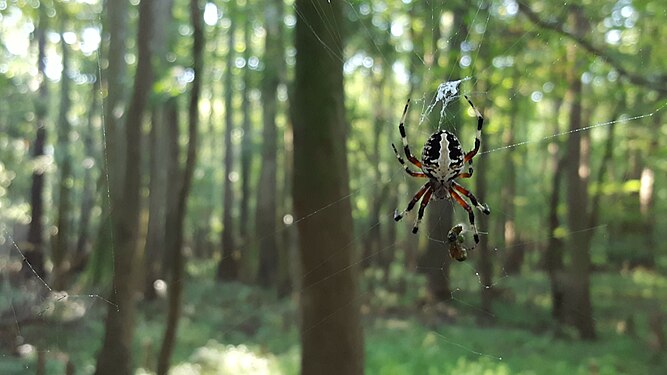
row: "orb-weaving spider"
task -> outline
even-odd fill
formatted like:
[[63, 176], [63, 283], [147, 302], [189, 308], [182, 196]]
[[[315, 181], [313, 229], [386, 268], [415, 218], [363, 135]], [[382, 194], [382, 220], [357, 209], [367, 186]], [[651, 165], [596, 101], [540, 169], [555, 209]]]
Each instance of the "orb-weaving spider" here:
[[[410, 162], [420, 169], [419, 173], [410, 169], [398, 152], [394, 144], [392, 146], [398, 160], [410, 176], [429, 179], [414, 196], [402, 213], [394, 212], [394, 220], [399, 221], [404, 215], [412, 210], [418, 201], [422, 199], [412, 232], [417, 233], [425, 209], [433, 195], [438, 199], [453, 199], [468, 212], [469, 221], [474, 231], [474, 237], [475, 245], [479, 243], [479, 236], [475, 223], [475, 218], [472, 207], [462, 198], [460, 194], [465, 196], [483, 213], [488, 215], [490, 211], [488, 205], [479, 203], [473, 194], [455, 181], [459, 178], [470, 178], [473, 173], [472, 163], [481, 146], [481, 134], [484, 118], [466, 95], [465, 97], [477, 116], [477, 131], [474, 148], [469, 152], [464, 154], [459, 139], [452, 133], [445, 130], [437, 131], [430, 136], [424, 145], [421, 162], [411, 153], [404, 125], [410, 102], [409, 98], [405, 106], [399, 126], [405, 155]], [[467, 172], [463, 172], [466, 162], [468, 166]]]

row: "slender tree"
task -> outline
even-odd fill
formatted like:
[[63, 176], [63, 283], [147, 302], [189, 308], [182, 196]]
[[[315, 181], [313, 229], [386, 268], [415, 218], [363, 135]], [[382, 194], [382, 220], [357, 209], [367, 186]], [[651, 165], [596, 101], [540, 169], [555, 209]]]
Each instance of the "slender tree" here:
[[[427, 223], [429, 236], [433, 240], [427, 241], [426, 250], [420, 261], [427, 271], [427, 286], [429, 295], [433, 300], [440, 301], [452, 299], [449, 275], [450, 262], [443, 253], [441, 244], [446, 241], [447, 234], [453, 225], [453, 216], [452, 205], [450, 201], [433, 199], [429, 204]], [[466, 8], [456, 7], [450, 10], [453, 14], [453, 27], [449, 45], [451, 46], [448, 52], [446, 77], [457, 79], [461, 78], [462, 71], [458, 63], [461, 52], [460, 48], [468, 32], [464, 17]], [[435, 23], [431, 38], [430, 50], [433, 56], [431, 58], [434, 64], [438, 62], [439, 50], [436, 45], [440, 37], [439, 24]], [[461, 129], [461, 108], [459, 100], [450, 103], [447, 109], [448, 115], [455, 116], [454, 129]], [[430, 117], [431, 125], [433, 130], [439, 129], [439, 112], [434, 110]], [[441, 265], [441, 272], [434, 272], [432, 268]], [[464, 142], [462, 147], [470, 147]], [[441, 80], [433, 80], [437, 83]]]
[[52, 260], [54, 264], [53, 277], [53, 289], [62, 290], [66, 287], [67, 266], [72, 264], [66, 260], [71, 255], [69, 251], [70, 243], [71, 220], [70, 215], [71, 208], [72, 172], [72, 163], [69, 144], [70, 139], [71, 127], [68, 116], [71, 105], [70, 92], [71, 81], [68, 75], [70, 67], [70, 51], [64, 37], [67, 23], [67, 15], [63, 8], [60, 21], [61, 35], [62, 72], [60, 94], [60, 104], [58, 121], [56, 157], [60, 173], [59, 177], [57, 223], [58, 231], [53, 249]]
[[36, 128], [35, 139], [32, 145], [32, 158], [35, 163], [33, 171], [30, 199], [31, 217], [27, 240], [29, 247], [23, 252], [25, 253], [23, 272], [27, 277], [32, 277], [30, 269], [41, 278], [45, 278], [43, 239], [44, 191], [44, 168], [39, 165], [40, 159], [44, 157], [44, 150], [46, 139], [46, 123], [48, 103], [48, 82], [45, 74], [46, 64], [46, 34], [48, 27], [47, 2], [40, 2], [39, 9], [39, 22], [35, 31], [38, 49], [38, 67], [39, 85], [38, 94], [35, 104], [35, 120]]
[[[199, 113], [198, 107], [201, 90], [203, 66], [204, 37], [201, 8], [198, 0], [190, 0], [190, 13], [193, 30], [193, 71], [195, 75], [191, 89], [188, 110], [188, 142], [186, 160], [183, 172], [178, 174], [183, 178], [176, 179], [178, 187], [177, 208], [174, 217], [168, 215], [167, 225], [174, 225], [167, 228], [167, 232], [174, 232], [174, 240], [169, 242], [169, 249], [167, 253], [173, 257], [171, 274], [171, 281], [169, 289], [169, 304], [166, 329], [158, 362], [157, 374], [161, 375], [167, 373], [171, 356], [174, 348], [176, 333], [181, 311], [182, 298], [184, 279], [184, 265], [185, 261], [182, 249], [184, 232], [184, 222], [187, 209], [187, 202], [192, 183], [196, 160], [198, 139]], [[174, 121], [176, 130], [174, 134], [178, 135], [178, 123]]]
[[[153, 79], [150, 44], [153, 27], [153, 0], [145, 0], [139, 3], [139, 16], [137, 40], [138, 53], [137, 66], [132, 96], [126, 117], [124, 151], [124, 172], [122, 180], [121, 193], [115, 192], [112, 196], [111, 219], [112, 217], [114, 256], [113, 288], [110, 298], [114, 305], [109, 305], [103, 344], [97, 359], [96, 374], [101, 375], [105, 374], [128, 375], [132, 373], [132, 344], [135, 311], [133, 270], [136, 260], [139, 231], [140, 188], [141, 178], [141, 129], [144, 113]], [[111, 178], [120, 178], [115, 174], [123, 169], [118, 166], [110, 168]], [[107, 145], [107, 153], [115, 153], [115, 149]], [[118, 161], [116, 157], [110, 157], [110, 161]]]
[[282, 65], [284, 60], [282, 36], [283, 0], [267, 0], [264, 13], [266, 33], [264, 58], [267, 62], [262, 82], [262, 99], [263, 131], [262, 160], [260, 178], [257, 190], [257, 202], [256, 219], [259, 242], [259, 270], [258, 279], [260, 284], [266, 287], [273, 286], [277, 282], [278, 256], [277, 239], [275, 235], [277, 218], [276, 205], [277, 179], [276, 175], [277, 165], [277, 130], [276, 126], [277, 104], [277, 89], [280, 82], [280, 75], [283, 69]]
[[[251, 166], [253, 158], [254, 148], [252, 129], [251, 112], [251, 100], [249, 94], [252, 88], [251, 75], [252, 70], [249, 65], [249, 61], [252, 51], [253, 20], [252, 15], [252, 10], [254, 6], [250, 1], [246, 1], [243, 26], [244, 44], [243, 58], [245, 62], [242, 79], [243, 81], [241, 109], [242, 117], [242, 132], [243, 136], [241, 144], [241, 170], [240, 175], [241, 185], [239, 235], [243, 247], [249, 244], [250, 211], [249, 207], [252, 193], [251, 190]], [[265, 61], [269, 69], [273, 62], [265, 54]]]
[[[504, 153], [503, 168], [503, 182], [501, 190], [501, 209], [503, 213], [503, 232], [505, 255], [503, 262], [503, 268], [508, 275], [514, 275], [520, 273], [524, 257], [524, 247], [518, 244], [518, 240], [517, 225], [515, 217], [515, 203], [517, 191], [516, 164], [517, 154], [521, 152], [519, 149], [515, 152], [511, 152]], [[502, 136], [503, 144], [506, 146], [515, 144], [515, 139], [516, 125], [520, 111], [520, 100], [512, 100], [510, 104], [508, 122], [504, 128]], [[512, 78], [512, 93], [518, 92], [519, 88], [520, 71], [515, 68]]]
[[91, 90], [91, 100], [88, 111], [85, 129], [82, 136], [85, 157], [82, 163], [83, 169], [82, 185], [78, 232], [72, 271], [79, 272], [85, 267], [90, 250], [91, 234], [91, 218], [92, 210], [95, 204], [94, 185], [94, 167], [99, 165], [99, 151], [94, 138], [95, 130], [95, 120], [99, 118], [98, 105], [98, 101], [100, 84], [100, 78], [98, 74]]
[[[544, 266], [550, 280], [551, 297], [552, 307], [552, 317], [561, 323], [565, 321], [563, 306], [565, 279], [563, 254], [564, 246], [563, 240], [556, 235], [556, 230], [560, 227], [561, 223], [558, 213], [558, 209], [560, 198], [561, 182], [563, 178], [565, 163], [564, 158], [561, 154], [560, 149], [560, 144], [554, 140], [548, 148], [550, 153], [551, 191], [549, 195], [547, 221], [547, 225], [549, 236], [544, 255]], [[558, 99], [553, 106], [553, 118], [558, 120], [558, 115], [563, 101]], [[554, 134], [558, 133], [558, 121], [554, 121], [554, 126], [552, 130]]]
[[[150, 299], [156, 298], [156, 291], [153, 284], [158, 279], [162, 279], [166, 277], [165, 267], [170, 265], [172, 257], [165, 256], [166, 236], [165, 212], [167, 206], [173, 205], [174, 201], [167, 198], [167, 190], [173, 185], [168, 183], [169, 179], [167, 161], [166, 138], [169, 119], [165, 102], [169, 99], [169, 93], [159, 92], [152, 102], [152, 106], [149, 137], [149, 173], [148, 222], [144, 261], [143, 287], [145, 298]], [[155, 21], [154, 40], [151, 47], [154, 54], [155, 76], [156, 81], [164, 80], [170, 73], [168, 69], [170, 64], [168, 60], [169, 50], [169, 32], [172, 19], [173, 0], [163, 0], [155, 3]]]
[[235, 237], [233, 216], [234, 198], [233, 196], [232, 173], [234, 162], [234, 151], [232, 141], [232, 135], [234, 126], [233, 105], [233, 77], [235, 33], [236, 24], [235, 17], [236, 13], [235, 8], [235, 2], [228, 2], [229, 9], [230, 25], [227, 31], [228, 40], [226, 65], [226, 69], [223, 81], [224, 88], [225, 118], [224, 147], [224, 173], [223, 196], [223, 221], [222, 244], [222, 257], [218, 265], [217, 276], [218, 280], [236, 280], [238, 277], [238, 261], [235, 252], [237, 251]]
[[[595, 332], [590, 295], [590, 274], [591, 270], [590, 243], [587, 239], [587, 233], [582, 230], [587, 228], [588, 198], [587, 194], [589, 162], [582, 154], [582, 134], [576, 130], [582, 128], [582, 108], [583, 86], [580, 77], [582, 58], [574, 45], [569, 45], [568, 50], [568, 60], [570, 67], [567, 79], [570, 91], [569, 129], [571, 133], [568, 138], [565, 176], [567, 183], [567, 203], [568, 209], [567, 218], [570, 234], [568, 241], [568, 249], [571, 255], [571, 260], [569, 268], [569, 287], [565, 289], [565, 310], [567, 318], [576, 328], [583, 339], [595, 339]], [[573, 6], [570, 11], [570, 22], [577, 35], [584, 35], [587, 31], [587, 23], [581, 7]]]

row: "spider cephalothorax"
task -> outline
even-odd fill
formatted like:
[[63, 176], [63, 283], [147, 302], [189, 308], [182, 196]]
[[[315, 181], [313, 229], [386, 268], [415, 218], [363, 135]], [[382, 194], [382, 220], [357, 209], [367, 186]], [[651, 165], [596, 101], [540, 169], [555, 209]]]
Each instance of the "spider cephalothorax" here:
[[[410, 101], [406, 103], [399, 126], [405, 155], [410, 162], [421, 170], [413, 171], [407, 166], [394, 145], [392, 144], [393, 149], [399, 162], [403, 165], [406, 172], [413, 177], [428, 178], [428, 182], [417, 192], [404, 211], [394, 213], [394, 218], [397, 222], [408, 212], [412, 210], [421, 198], [420, 208], [412, 232], [417, 233], [425, 209], [433, 194], [438, 199], [453, 199], [468, 212], [469, 220], [474, 232], [475, 244], [479, 243], [479, 237], [472, 208], [460, 195], [466, 196], [472, 204], [485, 214], [491, 213], [488, 205], [479, 203], [473, 194], [459, 184], [455, 180], [459, 178], [470, 178], [473, 173], [472, 162], [481, 145], [481, 133], [484, 119], [480, 113], [466, 95], [466, 99], [476, 114], [478, 121], [474, 148], [468, 153], [463, 153], [460, 141], [453, 133], [443, 130], [433, 133], [426, 142], [422, 154], [421, 162], [411, 153], [406, 134], [404, 125]], [[468, 168], [466, 172], [463, 171], [467, 162]]]

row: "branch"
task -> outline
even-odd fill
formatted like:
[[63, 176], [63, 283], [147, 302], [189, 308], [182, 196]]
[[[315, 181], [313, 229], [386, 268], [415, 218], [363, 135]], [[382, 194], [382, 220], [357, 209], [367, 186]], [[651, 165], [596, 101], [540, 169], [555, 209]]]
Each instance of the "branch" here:
[[581, 45], [585, 50], [598, 57], [617, 71], [620, 75], [625, 77], [633, 84], [646, 87], [657, 91], [663, 94], [667, 94], [667, 76], [661, 75], [651, 78], [627, 70], [617, 60], [613, 58], [602, 49], [596, 46], [591, 42], [587, 40], [582, 36], [578, 36], [567, 30], [559, 23], [543, 20], [527, 5], [518, 1], [520, 11], [533, 23], [545, 29], [551, 30], [567, 37]]

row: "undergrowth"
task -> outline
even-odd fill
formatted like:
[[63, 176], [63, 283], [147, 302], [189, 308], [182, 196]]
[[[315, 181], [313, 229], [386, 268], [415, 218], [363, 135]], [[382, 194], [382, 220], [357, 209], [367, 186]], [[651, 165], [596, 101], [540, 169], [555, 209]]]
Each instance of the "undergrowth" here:
[[[639, 270], [620, 274], [595, 274], [592, 281], [592, 293], [598, 338], [595, 342], [578, 340], [574, 331], [554, 325], [550, 317], [548, 280], [541, 274], [534, 273], [518, 277], [505, 277], [497, 287], [502, 290], [490, 313], [479, 309], [479, 284], [455, 270], [452, 277], [461, 277], [458, 289], [449, 301], [435, 305], [424, 303], [424, 277], [413, 276], [402, 281], [393, 274], [384, 285], [381, 273], [371, 272], [365, 274], [364, 320], [366, 369], [368, 374], [612, 374], [667, 373], [667, 353], [657, 353], [650, 344], [652, 333], [648, 327], [648, 314], [662, 308], [659, 296], [667, 295], [667, 278], [652, 272]], [[241, 284], [217, 284], [208, 271], [191, 264], [171, 374], [298, 374], [299, 363], [297, 295], [279, 300], [272, 292]], [[21, 356], [0, 351], [0, 374], [21, 374], [34, 372], [38, 350], [45, 354], [48, 374], [64, 374], [64, 363], [69, 359], [80, 374], [92, 373], [103, 332], [103, 321], [107, 305], [96, 299], [85, 300], [86, 311], [80, 318], [65, 322], [46, 312], [34, 321], [19, 326], [24, 342]], [[166, 300], [140, 303], [135, 335], [134, 359], [140, 374], [152, 373], [159, 349], [165, 320]], [[480, 317], [487, 318], [484, 325], [479, 325]]]

